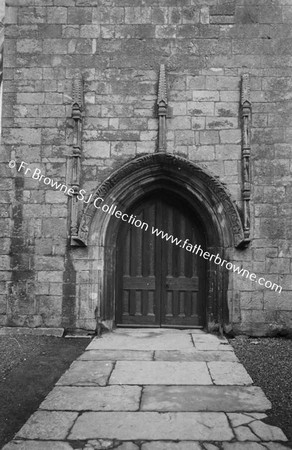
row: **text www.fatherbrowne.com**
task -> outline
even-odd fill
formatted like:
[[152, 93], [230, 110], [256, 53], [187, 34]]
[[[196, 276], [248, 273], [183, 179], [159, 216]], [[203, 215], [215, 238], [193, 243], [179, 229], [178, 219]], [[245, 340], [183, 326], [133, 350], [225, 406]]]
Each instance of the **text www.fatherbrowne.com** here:
[[236, 265], [224, 259], [220, 258], [219, 254], [215, 255], [203, 250], [200, 245], [196, 244], [194, 245], [190, 243], [188, 239], [183, 240], [156, 228], [152, 227], [151, 233], [164, 240], [168, 241], [177, 246], [202, 257], [207, 260], [212, 261], [217, 265], [220, 265], [233, 272], [250, 279], [251, 281], [256, 282], [260, 285], [279, 293], [282, 291], [282, 287], [262, 277], [258, 278], [256, 274], [251, 272]]
[[[199, 244], [192, 245], [188, 239], [182, 240], [152, 226], [151, 231], [152, 234], [179, 247], [210, 261], [213, 261], [216, 265], [220, 265], [231, 271], [245, 277], [258, 284], [279, 293], [282, 291], [282, 287], [262, 277], [258, 278], [256, 274], [250, 272], [246, 269], [241, 268], [230, 262], [220, 258], [219, 254], [215, 255], [203, 250]], [[118, 210], [116, 205], [113, 204], [110, 206], [105, 203], [103, 198], [99, 197], [94, 197], [94, 194], [90, 194], [88, 198], [85, 201], [86, 191], [82, 189], [80, 189], [77, 194], [77, 199], [86, 204], [92, 202], [95, 208], [104, 212], [145, 231], [149, 230], [149, 224], [142, 221], [132, 214], [129, 216], [128, 214]], [[18, 172], [23, 171], [25, 175], [27, 175], [36, 180], [50, 186], [56, 190], [62, 192], [68, 196], [72, 196], [74, 192], [73, 188], [49, 178], [42, 174], [40, 169], [36, 168], [32, 169], [30, 166], [22, 160], [17, 169]], [[10, 168], [16, 168], [17, 165], [15, 160], [11, 160], [8, 164]]]

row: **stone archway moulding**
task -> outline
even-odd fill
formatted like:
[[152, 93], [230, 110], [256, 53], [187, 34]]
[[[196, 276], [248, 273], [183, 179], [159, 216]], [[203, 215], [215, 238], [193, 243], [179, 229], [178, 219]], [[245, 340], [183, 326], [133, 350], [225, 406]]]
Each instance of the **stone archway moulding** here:
[[82, 214], [78, 231], [78, 235], [71, 237], [80, 244], [87, 245], [88, 241], [90, 225], [96, 211], [94, 201], [97, 197], [106, 198], [114, 188], [125, 180], [129, 180], [134, 175], [138, 176], [141, 180], [146, 177], [151, 177], [151, 173], [158, 170], [161, 174], [172, 175], [174, 179], [180, 180], [184, 183], [198, 190], [198, 186], [195, 182], [200, 182], [206, 192], [209, 192], [215, 202], [222, 205], [230, 230], [232, 237], [233, 245], [238, 248], [247, 246], [248, 242], [244, 237], [242, 222], [235, 204], [232, 200], [230, 194], [225, 186], [213, 175], [208, 170], [205, 166], [196, 164], [182, 157], [177, 156], [165, 153], [155, 153], [136, 158], [127, 163], [110, 175], [95, 191], [91, 198], [90, 202], [85, 209]]

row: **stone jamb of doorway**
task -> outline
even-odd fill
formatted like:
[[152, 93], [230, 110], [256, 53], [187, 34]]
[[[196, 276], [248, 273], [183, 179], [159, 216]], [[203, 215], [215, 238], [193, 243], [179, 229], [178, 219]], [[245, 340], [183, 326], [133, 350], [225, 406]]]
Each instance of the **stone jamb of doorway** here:
[[[115, 313], [115, 292], [116, 266], [115, 261], [116, 255], [117, 239], [120, 223], [119, 219], [104, 213], [98, 213], [93, 203], [97, 197], [103, 198], [105, 203], [118, 205], [119, 210], [125, 212], [135, 203], [156, 190], [163, 189], [176, 194], [186, 201], [205, 226], [207, 247], [206, 251], [213, 254], [219, 253], [226, 260], [234, 247], [242, 248], [246, 246], [241, 219], [236, 207], [224, 185], [202, 165], [198, 165], [183, 158], [165, 153], [155, 153], [136, 158], [126, 164], [116, 171], [101, 184], [94, 193], [81, 218], [77, 240], [78, 244], [87, 246], [89, 260], [97, 261], [96, 267], [92, 264], [92, 271], [99, 270], [100, 288], [99, 286], [100, 297], [97, 304], [100, 320], [108, 324], [109, 328], [113, 325]], [[207, 271], [206, 302], [206, 327], [209, 332], [219, 328], [230, 328], [227, 300], [228, 283], [229, 275], [227, 271], [209, 262]], [[90, 279], [95, 279], [95, 274], [91, 273]]]

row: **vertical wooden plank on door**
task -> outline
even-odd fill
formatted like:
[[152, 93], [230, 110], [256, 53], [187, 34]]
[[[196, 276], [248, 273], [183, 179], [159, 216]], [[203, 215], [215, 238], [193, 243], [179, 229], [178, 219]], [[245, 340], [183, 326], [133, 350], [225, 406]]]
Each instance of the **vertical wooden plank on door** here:
[[[172, 205], [167, 201], [165, 205], [164, 224], [164, 230], [173, 236], [174, 242], [164, 242], [163, 252], [165, 252], [164, 258], [166, 261], [165, 283], [167, 295], [165, 301], [165, 307], [161, 310], [166, 312], [162, 316], [162, 326], [200, 326], [202, 318], [197, 311], [198, 305], [196, 301], [197, 295], [199, 288], [199, 279], [198, 266], [202, 266], [203, 261], [199, 261], [196, 255], [186, 250], [187, 244], [183, 247], [183, 244], [187, 238], [188, 242], [195, 244], [196, 237], [194, 231], [195, 229], [199, 237], [200, 243], [202, 243], [202, 233], [199, 227], [193, 218], [189, 213], [188, 207], [179, 202]], [[170, 315], [170, 306], [172, 310]]]
[[[123, 262], [123, 266], [119, 270], [123, 269], [123, 275], [129, 277], [130, 275], [131, 268], [130, 263], [131, 259], [130, 257], [131, 245], [130, 234], [131, 233], [127, 232], [125, 238], [125, 244], [121, 250], [120, 248], [119, 255]], [[125, 316], [129, 316], [130, 312], [130, 291], [127, 289], [123, 289], [123, 286], [119, 292], [123, 299], [122, 311], [120, 311], [120, 317], [119, 321], [123, 321], [122, 317]], [[122, 273], [121, 272], [119, 275], [120, 279], [122, 275]]]
[[[131, 278], [135, 278], [137, 273], [137, 255], [136, 251], [138, 243], [138, 237], [136, 228], [131, 225], [129, 225], [130, 243], [131, 243], [130, 250], [130, 276]], [[136, 292], [134, 288], [134, 286], [133, 285], [130, 289], [130, 310], [129, 312], [130, 316], [135, 316], [136, 312]]]
[[[161, 237], [154, 236], [156, 250], [154, 255], [155, 259], [154, 263], [155, 267], [156, 287], [154, 305], [154, 311], [156, 319], [156, 323], [161, 327], [161, 322], [162, 308], [165, 307], [165, 289], [163, 285], [164, 274], [165, 268], [165, 262], [163, 259], [163, 251], [162, 253], [163, 243]], [[159, 197], [155, 199], [155, 227], [162, 230], [163, 216], [164, 212], [163, 203]]]

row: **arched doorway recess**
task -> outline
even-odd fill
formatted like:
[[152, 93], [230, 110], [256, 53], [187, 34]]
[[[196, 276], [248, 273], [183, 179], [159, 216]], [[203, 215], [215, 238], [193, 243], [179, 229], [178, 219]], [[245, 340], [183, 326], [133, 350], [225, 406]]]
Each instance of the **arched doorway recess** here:
[[164, 189], [157, 189], [142, 198], [129, 209], [127, 216], [132, 217], [133, 225], [122, 221], [117, 238], [116, 273], [116, 326], [123, 326], [201, 327], [205, 325], [206, 316], [205, 312], [206, 300], [205, 286], [207, 277], [205, 260], [194, 251], [206, 248], [204, 228], [199, 219], [182, 197], [175, 194], [166, 184]]
[[[88, 246], [88, 257], [92, 261], [90, 280], [99, 279], [98, 294], [99, 316], [110, 326], [121, 321], [121, 307], [117, 297], [121, 294], [119, 283], [117, 256], [120, 250], [119, 241], [123, 235], [121, 219], [96, 209], [95, 198], [102, 198], [104, 203], [109, 205], [114, 204], [123, 213], [134, 211], [146, 202], [151, 201], [163, 194], [164, 198], [175, 199], [173, 204], [181, 214], [186, 211], [186, 228], [193, 219], [197, 224], [196, 230], [201, 230], [200, 238], [205, 246], [204, 250], [214, 255], [219, 254], [221, 258], [228, 258], [229, 251], [244, 244], [243, 229], [237, 209], [225, 187], [205, 168], [180, 157], [163, 153], [157, 153], [133, 159], [116, 171], [97, 188], [82, 216], [79, 228], [79, 241]], [[196, 312], [190, 305], [190, 300], [186, 301], [186, 309], [197, 319], [190, 326], [205, 326], [210, 331], [229, 323], [229, 315], [227, 303], [228, 273], [221, 267], [206, 260], [203, 281], [203, 298]], [[167, 301], [158, 307], [163, 313], [155, 317], [156, 325], [164, 324], [167, 305]], [[192, 280], [191, 294], [186, 295], [189, 300], [195, 294], [195, 280]], [[192, 278], [187, 272], [181, 276]], [[164, 229], [165, 232], [171, 233], [171, 230]], [[176, 322], [174, 326], [184, 325]], [[151, 257], [158, 258], [156, 253]], [[163, 257], [163, 249], [159, 256]], [[155, 237], [157, 241], [162, 238]]]

